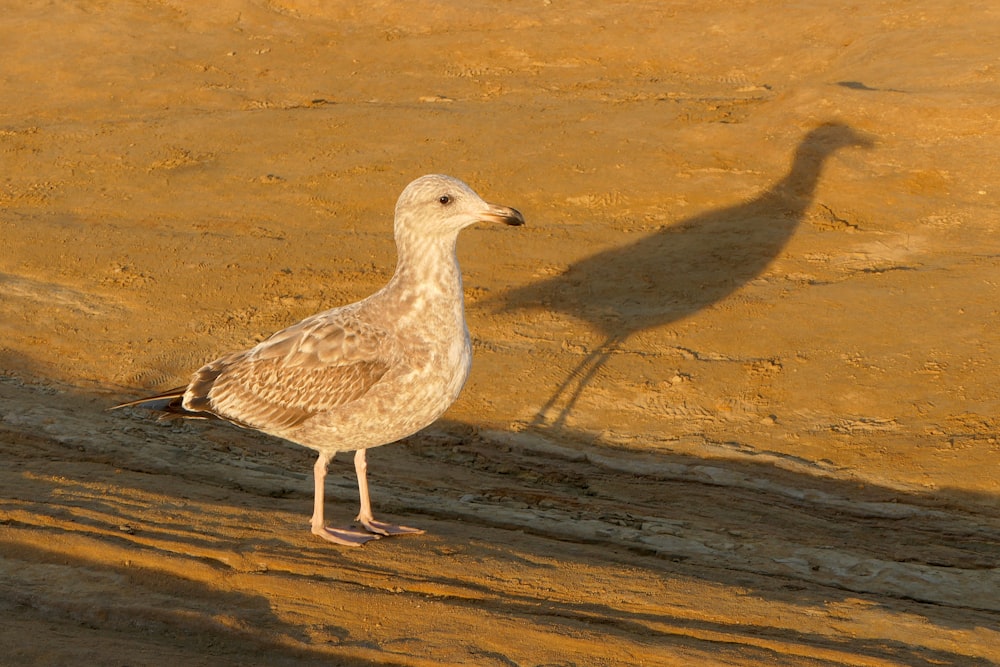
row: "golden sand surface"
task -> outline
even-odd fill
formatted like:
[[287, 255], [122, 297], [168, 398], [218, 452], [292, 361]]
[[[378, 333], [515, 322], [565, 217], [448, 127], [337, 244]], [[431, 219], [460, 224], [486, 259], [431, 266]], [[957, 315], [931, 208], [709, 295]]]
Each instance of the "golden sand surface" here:
[[[272, 0], [69, 2], [5, 2], [0, 23], [0, 510], [0, 663], [144, 665], [982, 665], [1000, 663], [1000, 445], [998, 439], [1000, 228], [1000, 7], [996, 3], [895, 0], [856, 4], [770, 0], [594, 3], [575, 0], [340, 2]], [[383, 518], [423, 527], [428, 533], [339, 549], [309, 534], [313, 452], [224, 424], [162, 424], [140, 411], [106, 412], [112, 404], [184, 383], [195, 368], [315, 312], [356, 300], [382, 286], [393, 270], [392, 207], [405, 184], [424, 173], [447, 173], [526, 215], [524, 229], [478, 227], [464, 232], [459, 246], [475, 355], [471, 380], [445, 419], [413, 438], [368, 452], [373, 501]], [[337, 457], [328, 484], [328, 517], [347, 524], [358, 506], [350, 457]]]

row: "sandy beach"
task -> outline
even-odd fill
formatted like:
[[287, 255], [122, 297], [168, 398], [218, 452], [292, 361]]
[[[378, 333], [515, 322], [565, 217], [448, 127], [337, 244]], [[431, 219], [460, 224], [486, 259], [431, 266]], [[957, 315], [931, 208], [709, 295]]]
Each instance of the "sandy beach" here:
[[[996, 4], [890, 0], [867, 5], [752, 1], [589, 3], [576, 0], [337, 2], [274, 0], [71, 2], [6, 2], [0, 21], [0, 239], [0, 665], [438, 665], [527, 666], [710, 665], [988, 665], [1000, 663], [1000, 338], [995, 329], [1000, 300], [1000, 8]], [[464, 231], [459, 246], [475, 361], [466, 390], [441, 421], [404, 441], [368, 452], [375, 512], [427, 532], [340, 549], [310, 534], [313, 451], [221, 423], [159, 423], [143, 410], [107, 411], [117, 403], [183, 384], [197, 367], [319, 311], [360, 299], [382, 286], [393, 272], [392, 210], [403, 186], [424, 173], [452, 174], [490, 200], [521, 209], [524, 228], [480, 226]], [[349, 454], [330, 466], [327, 517], [346, 526], [357, 511], [357, 488]]]

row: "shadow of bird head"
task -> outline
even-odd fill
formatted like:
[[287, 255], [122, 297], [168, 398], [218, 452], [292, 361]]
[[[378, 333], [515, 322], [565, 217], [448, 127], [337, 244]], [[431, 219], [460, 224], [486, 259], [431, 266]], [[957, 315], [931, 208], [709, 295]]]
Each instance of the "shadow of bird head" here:
[[875, 147], [875, 139], [872, 135], [856, 129], [844, 123], [836, 121], [824, 122], [806, 134], [800, 145], [800, 149], [819, 154], [827, 154], [832, 153], [842, 148], [857, 148], [870, 149]]

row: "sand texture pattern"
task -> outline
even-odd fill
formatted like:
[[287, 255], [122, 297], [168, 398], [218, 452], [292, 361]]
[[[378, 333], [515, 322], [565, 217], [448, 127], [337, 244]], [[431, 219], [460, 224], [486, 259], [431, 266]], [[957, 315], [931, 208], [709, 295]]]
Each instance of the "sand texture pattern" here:
[[[996, 325], [1000, 299], [1000, 7], [994, 2], [730, 2], [434, 1], [353, 3], [276, 0], [69, 2], [3, 2], [0, 26], [0, 476], [0, 664], [642, 666], [647, 665], [986, 665], [1000, 663], [1000, 341]], [[186, 383], [191, 371], [229, 351], [247, 348], [308, 315], [365, 297], [383, 286], [393, 272], [392, 209], [402, 187], [427, 172], [453, 174], [490, 200], [519, 208], [528, 223], [517, 231], [483, 224], [464, 232], [458, 244], [474, 358], [469, 383], [441, 421], [402, 442], [369, 451], [369, 477], [382, 519], [418, 524], [427, 534], [380, 539], [359, 549], [339, 548], [309, 534], [314, 452], [225, 424], [156, 423], [138, 410], [106, 411], [113, 404]], [[359, 500], [349, 453], [333, 461], [327, 485], [329, 522], [347, 524]]]

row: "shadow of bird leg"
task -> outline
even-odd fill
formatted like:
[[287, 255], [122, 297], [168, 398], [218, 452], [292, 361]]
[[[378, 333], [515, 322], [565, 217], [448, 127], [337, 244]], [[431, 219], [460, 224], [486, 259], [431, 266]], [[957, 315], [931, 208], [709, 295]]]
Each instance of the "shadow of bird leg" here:
[[[546, 402], [539, 411], [532, 422], [533, 426], [545, 426], [548, 422], [551, 426], [564, 427], [568, 417], [587, 386], [606, 362], [611, 353], [617, 348], [620, 342], [619, 338], [610, 338], [587, 355], [570, 373]], [[553, 421], [549, 422], [548, 416], [564, 396], [568, 397]]]

